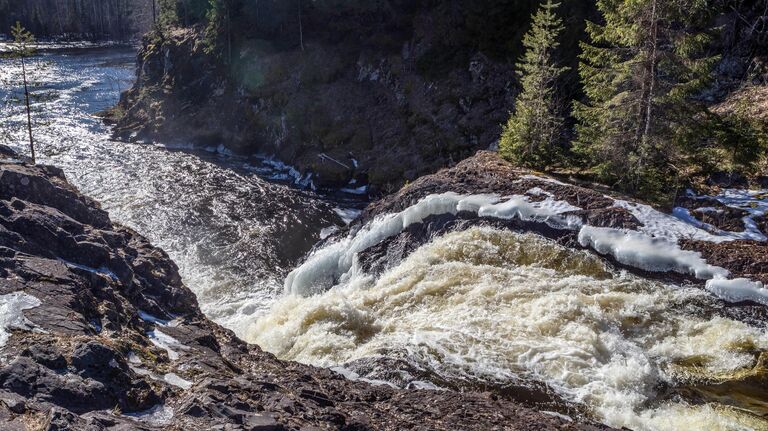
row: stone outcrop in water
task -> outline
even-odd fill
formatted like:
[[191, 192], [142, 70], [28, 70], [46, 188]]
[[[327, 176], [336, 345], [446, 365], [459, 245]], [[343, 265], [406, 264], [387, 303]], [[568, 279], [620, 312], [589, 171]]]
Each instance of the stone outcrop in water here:
[[[583, 186], [557, 181], [514, 166], [492, 152], [480, 151], [474, 156], [432, 175], [422, 177], [397, 192], [369, 205], [363, 213], [360, 222], [365, 223], [380, 215], [402, 211], [428, 195], [450, 192], [465, 194], [495, 194], [501, 196], [523, 195], [533, 202], [544, 194], [583, 209], [566, 213], [579, 218], [590, 226], [634, 230], [643, 227], [643, 223], [628, 209], [617, 205], [612, 192], [606, 188], [593, 184]], [[443, 216], [429, 219], [427, 223], [412, 226], [397, 237], [388, 240], [363, 254], [363, 266], [382, 266], [382, 256], [388, 256], [395, 264], [399, 259], [391, 259], [393, 253], [399, 258], [404, 257], [417, 246], [433, 238], [435, 232], [467, 227], [479, 223], [499, 224], [512, 229], [527, 231], [532, 230], [575, 247], [579, 247], [575, 232], [564, 230], [554, 230], [541, 223], [530, 223], [518, 221], [483, 220], [471, 215], [468, 220], [461, 221], [454, 217]], [[681, 249], [699, 252], [708, 263], [728, 270], [732, 277], [745, 277], [768, 284], [768, 254], [766, 242], [747, 240], [726, 241], [720, 243], [683, 238], [679, 241]], [[745, 231], [744, 212], [724, 205], [713, 199], [679, 196], [675, 204], [697, 215], [696, 209], [717, 207], [724, 208], [712, 226], [727, 232]], [[678, 273], [652, 274], [628, 267], [642, 275], [680, 280]], [[768, 237], [768, 216], [760, 216], [754, 222]], [[459, 219], [469, 216], [459, 213]], [[531, 190], [537, 190], [537, 194], [531, 194]], [[693, 278], [688, 279], [692, 282], [698, 282]]]
[[40, 38], [52, 38], [82, 40], [113, 40], [124, 41], [137, 39], [150, 28], [152, 21], [152, 0], [4, 0], [0, 0], [0, 34], [9, 33], [12, 25], [17, 21]]
[[176, 267], [164, 253], [134, 231], [112, 223], [100, 206], [68, 184], [61, 171], [50, 166], [32, 166], [12, 160], [16, 155], [0, 147], [0, 333], [0, 429], [98, 430], [115, 429], [215, 429], [230, 430], [334, 429], [345, 430], [404, 429], [438, 430], [473, 429], [484, 430], [603, 429], [599, 426], [569, 422], [487, 394], [424, 390], [401, 390], [346, 380], [333, 371], [280, 361], [255, 346], [239, 341], [232, 333], [203, 317], [193, 293], [182, 283]]

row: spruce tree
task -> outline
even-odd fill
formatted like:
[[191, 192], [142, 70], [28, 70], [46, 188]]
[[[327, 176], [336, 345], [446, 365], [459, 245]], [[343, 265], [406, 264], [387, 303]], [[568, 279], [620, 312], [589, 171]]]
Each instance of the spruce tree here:
[[626, 191], [644, 193], [653, 199], [669, 192], [680, 174], [684, 156], [677, 135], [690, 128], [703, 107], [692, 98], [708, 83], [709, 74], [718, 58], [702, 55], [710, 37], [705, 32], [696, 30], [697, 25], [711, 9], [706, 0], [597, 0], [597, 6], [604, 19], [604, 24], [587, 22], [587, 30], [591, 43], [582, 43], [580, 74], [586, 98], [585, 103], [575, 103], [575, 115], [579, 121], [576, 148], [585, 158], [588, 165], [595, 170], [600, 179]]
[[555, 52], [559, 45], [558, 40], [564, 29], [562, 22], [555, 11], [560, 4], [547, 0], [532, 17], [532, 26], [522, 41], [526, 51], [517, 66], [522, 85], [522, 91], [516, 102], [515, 110], [504, 129], [500, 143], [500, 151], [503, 157], [525, 166], [541, 169], [548, 167], [557, 157], [563, 128], [562, 105], [556, 93], [556, 86], [560, 76], [570, 68], [559, 66], [555, 60]]

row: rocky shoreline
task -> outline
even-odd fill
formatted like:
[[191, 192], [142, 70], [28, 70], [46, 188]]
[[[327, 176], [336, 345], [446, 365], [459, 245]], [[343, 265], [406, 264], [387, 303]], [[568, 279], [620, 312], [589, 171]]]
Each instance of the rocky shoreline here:
[[24, 310], [4, 321], [7, 337], [0, 349], [0, 424], [3, 429], [93, 430], [122, 429], [245, 429], [249, 430], [312, 429], [367, 430], [380, 429], [518, 429], [605, 429], [597, 424], [571, 422], [489, 394], [428, 390], [402, 390], [347, 380], [333, 371], [283, 361], [237, 339], [233, 333], [208, 320], [201, 313], [193, 293], [182, 283], [176, 267], [164, 252], [130, 229], [113, 224], [99, 205], [70, 186], [59, 169], [46, 166], [31, 166], [19, 161], [7, 150], [3, 150], [0, 172], [0, 298], [6, 310]]
[[[564, 214], [578, 217], [583, 223], [596, 227], [636, 230], [644, 225], [627, 208], [615, 205], [615, 199], [629, 199], [596, 186], [592, 188], [565, 183], [518, 168], [502, 159], [495, 152], [481, 151], [453, 167], [444, 169], [433, 175], [425, 176], [406, 186], [399, 191], [369, 205], [363, 213], [359, 222], [363, 224], [383, 214], [401, 211], [429, 195], [450, 192], [465, 194], [495, 194], [501, 196], [523, 195], [533, 202], [541, 198], [541, 194], [532, 195], [529, 190], [539, 190], [549, 194], [555, 199], [583, 209]], [[708, 263], [727, 269], [735, 276], [750, 278], [768, 284], [768, 243], [754, 240], [738, 240], [717, 243], [683, 238], [680, 243], [682, 249], [701, 253]], [[745, 229], [742, 212], [722, 212], [721, 227], [726, 231], [740, 232]], [[697, 209], [712, 207], [712, 199], [691, 199], [680, 195], [675, 204], [695, 214]], [[564, 238], [570, 236], [566, 241], [578, 248], [574, 233], [562, 232], [558, 236]], [[755, 221], [757, 225], [764, 226], [768, 217], [763, 216]], [[768, 235], [768, 229], [762, 227], [764, 234]], [[702, 216], [702, 223], [710, 221]], [[678, 275], [666, 274], [673, 277]]]

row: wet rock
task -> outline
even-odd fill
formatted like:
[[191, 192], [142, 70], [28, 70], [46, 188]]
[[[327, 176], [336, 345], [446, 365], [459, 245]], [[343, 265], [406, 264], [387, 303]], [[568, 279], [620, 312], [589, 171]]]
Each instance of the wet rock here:
[[[33, 420], [45, 429], [108, 430], [216, 429], [251, 430], [332, 429], [365, 430], [391, 429], [468, 430], [502, 429], [510, 424], [536, 424], [536, 429], [593, 429], [590, 423], [572, 423], [549, 416], [508, 400], [495, 400], [471, 391], [459, 394], [449, 391], [405, 391], [346, 380], [332, 371], [282, 361], [236, 338], [233, 333], [208, 320], [201, 312], [193, 293], [183, 284], [177, 268], [167, 255], [132, 230], [113, 225], [97, 205], [68, 185], [57, 170], [0, 160], [0, 293], [23, 292], [41, 301], [39, 306], [23, 311], [30, 327], [13, 330], [6, 345], [0, 347], [0, 429], [26, 429], [26, 421]], [[148, 334], [161, 332], [173, 340], [167, 347], [179, 354], [173, 357]], [[434, 231], [474, 220], [429, 220]], [[167, 326], [140, 318], [139, 310], [175, 323]], [[33, 191], [18, 187], [21, 178], [27, 178]], [[466, 414], [449, 413], [461, 409], [474, 413], [469, 423]]]

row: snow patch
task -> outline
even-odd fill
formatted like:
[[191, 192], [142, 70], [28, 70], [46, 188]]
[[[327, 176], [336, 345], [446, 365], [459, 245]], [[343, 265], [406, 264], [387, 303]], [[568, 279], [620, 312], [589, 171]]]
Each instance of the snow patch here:
[[367, 379], [362, 377], [357, 373], [344, 367], [338, 366], [336, 367], [331, 367], [330, 369], [346, 378], [347, 380], [364, 382], [376, 386], [389, 386], [393, 388], [397, 389], [398, 387], [392, 383], [387, 381], [372, 379]]
[[189, 348], [174, 338], [164, 333], [157, 329], [147, 332], [147, 334], [151, 343], [157, 347], [166, 350], [170, 360], [177, 360], [179, 357], [177, 350], [186, 350]]
[[58, 259], [68, 267], [78, 269], [95, 274], [101, 276], [109, 278], [114, 281], [118, 281], [119, 279], [116, 274], [104, 267], [99, 268], [95, 268], [79, 264], [69, 261], [62, 259]]
[[359, 186], [361, 187], [353, 188], [348, 188], [350, 187], [340, 189], [341, 192], [349, 194], [360, 195], [367, 195], [368, 191], [368, 186]]
[[345, 224], [349, 225], [353, 221], [359, 217], [362, 212], [361, 210], [348, 208], [334, 208], [333, 211], [342, 219]]
[[167, 383], [174, 386], [181, 388], [185, 390], [189, 389], [193, 386], [193, 382], [192, 382], [181, 377], [174, 373], [168, 373], [163, 376], [163, 380]]
[[590, 226], [582, 226], [578, 236], [579, 243], [585, 247], [591, 247], [600, 254], [611, 255], [620, 263], [653, 272], [663, 272], [672, 271], [684, 274], [689, 274], [704, 280], [718, 277], [723, 278], [728, 276], [730, 272], [725, 269], [707, 264], [698, 252], [681, 250], [677, 244], [665, 238], [652, 237], [636, 231], [631, 231], [609, 228], [601, 228]]
[[37, 327], [24, 316], [23, 311], [37, 307], [41, 305], [41, 301], [37, 298], [22, 292], [14, 292], [6, 295], [0, 295], [0, 347], [5, 346], [11, 336], [9, 329], [33, 330]]
[[174, 415], [173, 408], [160, 404], [144, 411], [124, 414], [124, 416], [129, 417], [151, 426], [165, 426], [170, 424]]
[[138, 310], [138, 314], [141, 319], [145, 321], [160, 325], [161, 326], [166, 326], [168, 325], [170, 321], [161, 319], [151, 315], [148, 313], [142, 310]]
[[716, 278], [706, 282], [706, 289], [718, 297], [726, 301], [732, 302], [751, 301], [768, 306], [768, 289], [765, 288], [762, 282], [741, 278], [729, 280]]
[[327, 239], [330, 236], [335, 233], [339, 230], [338, 227], [334, 226], [328, 226], [330, 227], [323, 228], [320, 233], [320, 239], [323, 240]]

